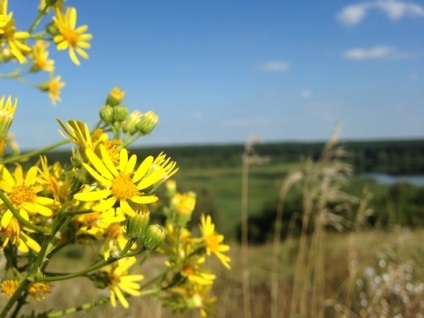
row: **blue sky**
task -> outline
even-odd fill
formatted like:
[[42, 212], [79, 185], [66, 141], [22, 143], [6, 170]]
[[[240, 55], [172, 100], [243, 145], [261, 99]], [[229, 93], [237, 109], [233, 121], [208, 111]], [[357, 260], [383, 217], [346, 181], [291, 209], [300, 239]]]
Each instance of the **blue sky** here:
[[[253, 134], [261, 136], [263, 142], [294, 140], [314, 141], [327, 139], [338, 122], [342, 122], [341, 139], [424, 138], [424, 2], [392, 0], [354, 1], [249, 1], [201, 1], [195, 0], [159, 1], [94, 1], [70, 0], [65, 3], [78, 9], [78, 25], [87, 24], [93, 37], [89, 60], [83, 60], [80, 67], [74, 66], [66, 54], [51, 47], [51, 55], [56, 59], [57, 71], [66, 83], [60, 103], [53, 107], [45, 94], [14, 82], [2, 80], [0, 94], [11, 94], [19, 99], [18, 110], [12, 128], [22, 148], [40, 147], [61, 140], [55, 118], [85, 120], [91, 125], [97, 121], [98, 111], [111, 87], [118, 86], [127, 92], [124, 103], [131, 110], [155, 110], [161, 119], [152, 134], [139, 140], [136, 145], [213, 144], [243, 142]], [[18, 28], [24, 29], [34, 13], [29, 4], [24, 7], [21, 1], [9, 0], [9, 9], [14, 12]]]

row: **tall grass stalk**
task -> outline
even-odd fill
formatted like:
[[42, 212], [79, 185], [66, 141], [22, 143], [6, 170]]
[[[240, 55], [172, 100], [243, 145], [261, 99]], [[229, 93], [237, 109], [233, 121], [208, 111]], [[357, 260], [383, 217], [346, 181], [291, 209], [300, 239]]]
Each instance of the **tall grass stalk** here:
[[[340, 190], [347, 180], [346, 176], [351, 173], [351, 166], [340, 161], [347, 155], [339, 145], [336, 130], [325, 146], [318, 161], [314, 162], [310, 159], [306, 160], [304, 170], [290, 173], [283, 183], [284, 192], [279, 199], [284, 200], [289, 189], [293, 185], [298, 183], [301, 187], [302, 201], [302, 210], [301, 231], [297, 256], [296, 258], [292, 292], [290, 303], [290, 317], [325, 317], [325, 270], [326, 228], [331, 225], [337, 229], [342, 229], [344, 220], [340, 212], [348, 210], [351, 204], [357, 200]], [[277, 214], [276, 232], [274, 236], [275, 253], [273, 257], [277, 257], [278, 246], [276, 241], [277, 233], [281, 228], [282, 211]], [[273, 314], [278, 315], [276, 304], [273, 304]], [[273, 286], [272, 293], [274, 299], [276, 286]]]
[[279, 267], [280, 245], [281, 239], [282, 222], [284, 203], [286, 199], [287, 194], [292, 185], [301, 179], [304, 175], [299, 171], [295, 171], [282, 181], [279, 194], [276, 214], [276, 218], [274, 232], [272, 255], [271, 276], [270, 282], [271, 290], [271, 318], [279, 318], [279, 290], [280, 286]]

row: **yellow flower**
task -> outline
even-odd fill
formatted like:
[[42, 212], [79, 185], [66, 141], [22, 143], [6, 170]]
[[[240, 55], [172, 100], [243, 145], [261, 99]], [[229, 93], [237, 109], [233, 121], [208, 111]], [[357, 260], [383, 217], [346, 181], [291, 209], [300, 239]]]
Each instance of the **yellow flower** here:
[[167, 180], [176, 173], [177, 173], [179, 169], [176, 165], [176, 161], [171, 161], [170, 157], [166, 158], [166, 156], [162, 151], [155, 159], [152, 164], [150, 168], [152, 172], [158, 173], [158, 171], [161, 171], [162, 176], [161, 180], [156, 181], [159, 182], [163, 182]]
[[215, 310], [213, 305], [216, 301], [216, 296], [208, 296], [209, 290], [210, 292], [211, 285], [197, 285], [192, 294], [190, 300], [189, 298], [187, 302], [190, 308], [198, 308], [199, 311], [202, 317], [205, 317], [209, 315], [215, 316]]
[[[53, 199], [36, 195], [43, 190], [43, 186], [37, 181], [38, 170], [36, 166], [32, 166], [28, 171], [24, 177], [22, 166], [17, 164], [15, 169], [14, 178], [5, 166], [0, 165], [0, 189], [5, 193], [15, 209], [19, 211], [24, 218], [28, 219], [28, 212], [32, 214], [40, 214], [44, 216], [51, 216], [53, 213], [51, 206], [55, 203]], [[4, 216], [13, 214], [8, 209]]]
[[0, 227], [0, 238], [3, 243], [1, 248], [4, 249], [7, 245], [10, 242], [18, 248], [18, 250], [24, 253], [28, 253], [30, 248], [36, 252], [39, 252], [41, 249], [40, 245], [28, 235], [22, 231], [19, 222], [11, 214], [6, 214], [2, 217]]
[[130, 216], [135, 216], [135, 212], [128, 202], [132, 202], [138, 204], [147, 204], [157, 201], [156, 195], [146, 195], [141, 191], [162, 180], [164, 173], [160, 168], [150, 173], [148, 173], [153, 163], [153, 156], [148, 156], [135, 171], [135, 167], [137, 159], [136, 154], [128, 158], [128, 152], [125, 148], [120, 150], [119, 164], [116, 167], [104, 145], [100, 145], [100, 157], [95, 154], [90, 148], [86, 150], [87, 157], [92, 166], [85, 163], [82, 164], [88, 172], [103, 188], [88, 192], [81, 192], [74, 195], [75, 199], [81, 201], [92, 201], [105, 200], [92, 208], [99, 211], [108, 209], [114, 206], [117, 201], [119, 205], [124, 213]]
[[106, 273], [108, 277], [108, 285], [110, 292], [110, 300], [113, 307], [116, 307], [116, 300], [118, 299], [121, 304], [124, 308], [128, 308], [129, 306], [128, 302], [123, 293], [124, 292], [130, 295], [135, 296], [141, 296], [140, 286], [137, 282], [143, 280], [143, 275], [128, 275], [128, 269], [137, 262], [135, 257], [127, 257], [129, 258], [124, 258], [108, 266], [103, 268], [101, 271]]
[[35, 299], [40, 302], [41, 301], [45, 299], [47, 294], [51, 292], [51, 286], [52, 285], [47, 282], [34, 282], [29, 285], [28, 290], [29, 294]]
[[15, 292], [19, 286], [19, 282], [17, 279], [13, 278], [12, 279], [8, 279], [4, 280], [1, 284], [1, 292], [7, 296], [12, 296]]
[[203, 285], [207, 285], [212, 284], [216, 277], [216, 275], [212, 274], [210, 271], [202, 269], [201, 266], [205, 261], [205, 257], [195, 256], [185, 260], [181, 270], [181, 275], [186, 278], [191, 282], [195, 284]]
[[15, 99], [13, 103], [10, 95], [5, 102], [5, 95], [0, 100], [0, 157], [3, 156], [7, 143], [7, 136], [8, 132], [13, 120], [17, 104], [17, 99]]
[[105, 233], [109, 227], [113, 224], [118, 224], [124, 221], [125, 219], [124, 215], [117, 210], [113, 209], [108, 209], [110, 210], [99, 212], [95, 212], [87, 213], [79, 215], [75, 218], [74, 223], [78, 228], [76, 233], [77, 237], [84, 237], [88, 236], [93, 237], [97, 239], [102, 239]]
[[[105, 238], [100, 250], [105, 260], [112, 256], [115, 252], [119, 252], [127, 245], [128, 239], [125, 234], [123, 226], [119, 223], [113, 223], [105, 230], [104, 234]], [[136, 244], [133, 244], [132, 248], [136, 248]], [[118, 211], [121, 209], [115, 209]]]
[[80, 149], [84, 150], [88, 148], [94, 150], [99, 143], [106, 142], [108, 138], [107, 134], [101, 129], [96, 129], [92, 134], [86, 122], [75, 120], [70, 120], [65, 124], [59, 119], [57, 119], [64, 132], [59, 130], [60, 134], [66, 139], [76, 144]]
[[27, 58], [23, 55], [31, 51], [31, 48], [22, 42], [30, 36], [28, 32], [18, 32], [15, 27], [15, 23], [12, 12], [8, 13], [8, 0], [0, 0], [0, 41], [5, 40], [7, 41], [11, 52], [16, 59], [17, 59], [19, 63], [25, 63]]
[[76, 65], [80, 65], [79, 58], [78, 60], [77, 54], [81, 56], [82, 58], [87, 59], [89, 55], [83, 50], [91, 48], [88, 41], [92, 39], [92, 34], [85, 34], [89, 26], [85, 25], [76, 28], [77, 14], [76, 9], [72, 7], [68, 7], [64, 14], [58, 9], [55, 10], [56, 15], [53, 20], [59, 32], [53, 39], [57, 46], [57, 50], [62, 50], [69, 49], [69, 54], [71, 59]]
[[229, 264], [231, 258], [224, 254], [221, 252], [225, 252], [230, 249], [228, 245], [222, 244], [223, 240], [224, 240], [224, 236], [219, 234], [215, 232], [215, 226], [212, 222], [210, 215], [201, 215], [201, 222], [200, 229], [202, 233], [207, 254], [208, 256], [212, 253], [216, 255], [217, 257], [226, 268], [231, 269]]
[[65, 85], [65, 83], [61, 81], [61, 76], [57, 76], [55, 77], [51, 76], [50, 81], [39, 84], [38, 88], [42, 91], [44, 91], [48, 92], [49, 97], [53, 104], [54, 106], [58, 101], [62, 101], [61, 100], [60, 96], [61, 90]]
[[56, 201], [63, 203], [65, 200], [70, 190], [70, 185], [71, 181], [70, 178], [63, 178], [65, 175], [65, 171], [61, 165], [60, 162], [56, 162], [52, 165], [48, 165], [47, 156], [40, 156], [39, 169], [39, 176], [38, 180], [41, 185], [43, 185], [43, 189], [50, 197], [50, 195], [54, 197]]
[[31, 69], [32, 71], [36, 72], [41, 70], [43, 71], [50, 72], [50, 73], [54, 72], [54, 60], [48, 59], [49, 55], [47, 48], [49, 44], [50, 43], [40, 40], [38, 40], [34, 46], [32, 50], [32, 55], [33, 63], [34, 63]]
[[176, 208], [178, 214], [182, 216], [190, 216], [192, 213], [195, 207], [196, 201], [196, 195], [194, 192], [190, 191], [184, 194], [178, 193], [174, 194], [176, 195], [172, 198], [171, 202]]

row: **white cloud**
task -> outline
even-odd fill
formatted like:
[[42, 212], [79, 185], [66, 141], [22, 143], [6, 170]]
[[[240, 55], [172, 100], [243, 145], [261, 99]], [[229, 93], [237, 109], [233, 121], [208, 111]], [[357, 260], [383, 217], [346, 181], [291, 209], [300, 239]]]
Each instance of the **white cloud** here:
[[271, 62], [266, 62], [259, 65], [258, 69], [261, 71], [266, 72], [282, 72], [286, 71], [290, 68], [289, 63], [282, 61], [269, 61]]
[[235, 119], [230, 119], [223, 122], [224, 127], [225, 126], [236, 127], [242, 127], [259, 126], [268, 125], [269, 123], [268, 119], [262, 118], [233, 118]]
[[200, 111], [196, 111], [193, 113], [193, 117], [196, 119], [200, 119], [203, 118], [203, 113]]
[[343, 56], [347, 59], [352, 60], [357, 60], [382, 59], [391, 59], [400, 58], [403, 56], [395, 48], [388, 46], [377, 46], [370, 48], [366, 49], [362, 48], [358, 48], [350, 49], [344, 52]]
[[306, 90], [302, 90], [300, 94], [300, 97], [303, 99], [308, 99], [312, 97], [312, 92], [309, 90], [308, 90], [304, 89]]
[[360, 23], [364, 19], [367, 14], [369, 10], [375, 9], [380, 11], [386, 14], [390, 20], [396, 20], [400, 19], [404, 17], [424, 17], [424, 7], [418, 4], [411, 2], [405, 2], [397, 0], [377, 0], [372, 2], [362, 2], [357, 4], [351, 5], [346, 6], [338, 13], [336, 17], [342, 24], [349, 25], [354, 25]]

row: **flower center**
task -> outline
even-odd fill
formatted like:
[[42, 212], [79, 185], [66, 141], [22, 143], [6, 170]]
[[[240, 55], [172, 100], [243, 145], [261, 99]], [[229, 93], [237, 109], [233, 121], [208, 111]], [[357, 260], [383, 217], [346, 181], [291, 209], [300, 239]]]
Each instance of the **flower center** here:
[[84, 220], [87, 225], [90, 226], [95, 226], [98, 222], [100, 218], [100, 213], [98, 212], [92, 212], [94, 213], [89, 213], [84, 216]]
[[68, 42], [71, 47], [76, 47], [79, 40], [79, 34], [74, 30], [69, 28], [65, 28], [67, 29], [63, 30], [62, 35], [67, 42]]
[[129, 199], [137, 195], [138, 195], [139, 192], [132, 179], [127, 175], [121, 173], [113, 180], [111, 189], [112, 191], [113, 196], [120, 200], [124, 200]]
[[121, 233], [121, 227], [119, 223], [115, 223], [111, 225], [110, 226], [107, 231], [107, 235], [112, 239], [118, 239]]
[[210, 234], [205, 238], [206, 244], [206, 245], [212, 252], [216, 252], [218, 251], [219, 243], [220, 243], [218, 235], [214, 234]]
[[7, 226], [4, 230], [5, 233], [7, 237], [11, 238], [13, 240], [17, 239], [19, 236], [20, 231], [20, 227], [18, 221], [14, 218], [12, 218]]
[[27, 202], [35, 202], [36, 196], [32, 190], [29, 187], [21, 185], [20, 186], [16, 186], [14, 187], [12, 192], [9, 197], [11, 201], [16, 207], [20, 207], [21, 204]]
[[182, 270], [186, 277], [187, 275], [187, 277], [195, 275], [195, 269], [191, 266], [187, 264], [185, 266], [184, 264]]
[[8, 280], [4, 280], [1, 284], [1, 292], [6, 295], [9, 296], [13, 295], [19, 285], [19, 281], [16, 279], [6, 279]]

